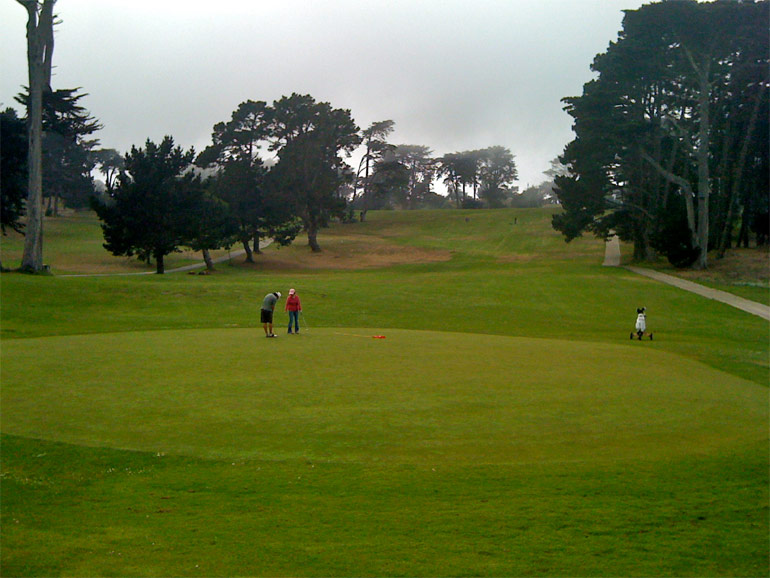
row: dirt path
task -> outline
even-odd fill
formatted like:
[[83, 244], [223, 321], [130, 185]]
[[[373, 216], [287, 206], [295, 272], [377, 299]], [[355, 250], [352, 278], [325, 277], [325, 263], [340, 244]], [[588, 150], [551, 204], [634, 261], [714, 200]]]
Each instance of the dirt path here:
[[[727, 292], [707, 287], [684, 279], [649, 269], [632, 266], [623, 267], [630, 271], [697, 294], [729, 305], [770, 321], [770, 306], [745, 299]], [[604, 266], [620, 266], [620, 248], [618, 236], [614, 236], [605, 244], [605, 251]]]

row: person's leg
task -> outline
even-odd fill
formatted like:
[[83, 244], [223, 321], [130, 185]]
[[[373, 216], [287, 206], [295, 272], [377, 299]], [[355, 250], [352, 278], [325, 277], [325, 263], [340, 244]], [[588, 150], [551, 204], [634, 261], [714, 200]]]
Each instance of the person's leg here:
[[262, 322], [266, 337], [272, 337], [273, 333], [272, 312], [263, 309], [261, 312], [261, 322]]
[[260, 320], [263, 326], [264, 331], [266, 336], [268, 336], [267, 323], [266, 313], [264, 309], [261, 310], [260, 311]]

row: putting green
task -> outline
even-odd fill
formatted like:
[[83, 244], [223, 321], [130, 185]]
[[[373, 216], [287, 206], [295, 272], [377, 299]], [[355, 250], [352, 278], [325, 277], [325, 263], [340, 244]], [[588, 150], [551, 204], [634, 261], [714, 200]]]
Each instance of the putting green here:
[[183, 330], [101, 334], [4, 341], [2, 351], [2, 429], [4, 433], [88, 445], [234, 459], [388, 461], [426, 465], [445, 463], [512, 463], [550, 461], [593, 461], [650, 458], [715, 451], [768, 437], [767, 389], [659, 349], [657, 342], [594, 343], [422, 331], [315, 328], [308, 334], [265, 339], [261, 329], [235, 329]]

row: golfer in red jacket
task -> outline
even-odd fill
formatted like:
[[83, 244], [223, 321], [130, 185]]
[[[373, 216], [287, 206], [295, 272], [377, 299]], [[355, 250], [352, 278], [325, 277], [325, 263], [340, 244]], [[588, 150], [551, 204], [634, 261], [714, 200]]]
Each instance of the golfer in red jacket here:
[[[296, 293], [295, 289], [291, 288], [289, 291], [285, 306], [285, 311], [288, 311], [289, 317], [288, 334], [299, 333], [299, 312], [302, 310], [300, 300]], [[294, 331], [292, 331], [292, 322], [294, 326]]]

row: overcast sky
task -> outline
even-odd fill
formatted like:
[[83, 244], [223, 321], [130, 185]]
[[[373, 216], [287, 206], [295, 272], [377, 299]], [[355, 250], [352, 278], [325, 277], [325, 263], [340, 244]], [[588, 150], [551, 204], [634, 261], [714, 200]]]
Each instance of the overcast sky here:
[[[104, 148], [126, 149], [171, 134], [179, 145], [200, 150], [210, 143], [212, 125], [228, 119], [239, 103], [249, 99], [271, 102], [294, 91], [348, 110], [362, 129], [377, 121], [391, 119], [396, 125], [389, 142], [429, 146], [436, 155], [497, 145], [508, 147], [516, 157], [520, 188], [546, 180], [542, 173], [572, 138], [570, 117], [562, 110], [561, 98], [582, 94], [582, 85], [593, 77], [589, 67], [596, 53], [604, 52], [622, 28], [623, 9], [635, 9], [647, 2], [636, 0], [59, 0], [55, 9], [61, 21], [56, 30], [53, 89], [80, 87], [89, 94], [81, 102], [105, 127], [98, 135]], [[0, 0], [0, 105], [19, 107], [12, 99], [26, 84], [26, 10], [14, 0]]]

